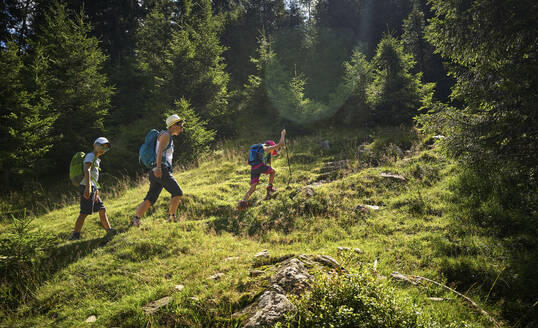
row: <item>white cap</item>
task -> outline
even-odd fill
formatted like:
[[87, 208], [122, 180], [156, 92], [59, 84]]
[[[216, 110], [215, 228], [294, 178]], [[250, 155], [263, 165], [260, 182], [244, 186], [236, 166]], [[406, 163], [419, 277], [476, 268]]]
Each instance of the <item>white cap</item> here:
[[177, 115], [175, 114], [174, 114], [170, 116], [166, 119], [166, 124], [167, 128], [168, 128], [174, 124], [180, 121], [185, 121]]
[[102, 144], [100, 145], [109, 144], [110, 146], [110, 143], [107, 138], [103, 137], [101, 137], [97, 138], [94, 142], [94, 144]]

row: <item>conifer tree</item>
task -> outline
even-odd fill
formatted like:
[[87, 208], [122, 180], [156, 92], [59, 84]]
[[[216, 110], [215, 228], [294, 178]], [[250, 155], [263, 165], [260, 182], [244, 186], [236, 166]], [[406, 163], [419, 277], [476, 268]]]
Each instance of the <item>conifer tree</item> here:
[[5, 48], [0, 50], [0, 118], [2, 122], [0, 129], [0, 140], [2, 140], [2, 146], [0, 150], [0, 171], [4, 172], [0, 178], [5, 185], [17, 180], [19, 186], [33, 177], [36, 169], [35, 165], [38, 160], [43, 158], [51, 146], [51, 126], [55, 118], [50, 111], [50, 100], [46, 92], [43, 77], [43, 72], [46, 68], [47, 63], [41, 53], [37, 50], [32, 58], [27, 58], [28, 62], [24, 65], [26, 55], [18, 52], [18, 45], [13, 42], [8, 42]]
[[36, 45], [48, 60], [48, 64], [45, 71], [47, 91], [51, 98], [50, 110], [57, 116], [53, 126], [53, 133], [55, 137], [50, 157], [53, 165], [64, 167], [74, 152], [82, 149], [86, 150], [96, 137], [102, 134], [104, 130], [103, 122], [110, 106], [110, 100], [113, 90], [107, 83], [107, 78], [101, 71], [103, 63], [106, 58], [100, 49], [97, 38], [89, 36], [91, 28], [83, 14], [75, 15], [68, 10], [65, 4], [58, 2], [53, 2], [45, 13], [43, 26], [39, 26]]
[[386, 35], [378, 45], [376, 54], [372, 60], [375, 68], [373, 81], [368, 87], [368, 101], [373, 108], [373, 114], [376, 121], [381, 124], [392, 124], [411, 123], [411, 119], [416, 115], [417, 111], [421, 106], [421, 100], [424, 98], [431, 98], [433, 92], [434, 84], [430, 84], [422, 85], [420, 78], [421, 74], [413, 74], [410, 72], [414, 64], [412, 55], [405, 53], [401, 44], [396, 38], [391, 35]]
[[532, 170], [521, 170], [522, 174], [532, 176], [538, 162], [538, 112], [536, 108], [536, 91], [538, 87], [538, 47], [535, 24], [538, 16], [538, 7], [535, 1], [511, 1], [475, 0], [466, 2], [433, 0], [431, 4], [436, 16], [431, 21], [427, 36], [442, 56], [454, 64], [450, 68], [450, 73], [457, 79], [451, 97], [463, 105], [457, 108], [442, 105], [437, 107], [436, 115], [431, 118], [427, 125], [438, 130], [443, 130], [448, 136], [446, 144], [454, 155], [475, 164], [477, 168], [485, 168], [487, 163], [495, 167], [508, 165]]

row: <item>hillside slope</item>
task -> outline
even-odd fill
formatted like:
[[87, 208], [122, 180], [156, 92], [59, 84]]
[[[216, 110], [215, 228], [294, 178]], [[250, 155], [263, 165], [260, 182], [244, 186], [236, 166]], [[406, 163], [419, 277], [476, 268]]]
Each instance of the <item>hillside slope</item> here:
[[[239, 325], [243, 317], [233, 315], [255, 300], [267, 286], [267, 277], [273, 272], [272, 265], [292, 255], [319, 254], [331, 256], [350, 272], [366, 274], [405, 311], [412, 311], [422, 326], [489, 327], [491, 322], [456, 295], [434, 285], [406, 286], [388, 278], [393, 271], [422, 276], [447, 284], [468, 295], [495, 317], [500, 318], [502, 302], [484, 298], [501, 268], [506, 251], [491, 238], [471, 230], [464, 234], [450, 216], [452, 195], [449, 186], [457, 168], [433, 148], [419, 145], [414, 132], [376, 133], [359, 135], [344, 132], [291, 139], [288, 149], [293, 174], [291, 183], [287, 189], [288, 168], [284, 151], [272, 162], [278, 173], [274, 184], [280, 191], [273, 199], [264, 200], [265, 177], [252, 198], [248, 209], [240, 214], [234, 206], [248, 188], [249, 168], [244, 159], [244, 148], [229, 142], [203, 160], [197, 168], [176, 171], [175, 176], [186, 194], [178, 212], [179, 223], [165, 223], [169, 194], [164, 191], [152, 210], [142, 220], [143, 228], [128, 228], [128, 222], [148, 188], [146, 180], [113, 199], [103, 195], [111, 222], [120, 232], [108, 241], [96, 215], [88, 218], [83, 229], [83, 240], [68, 241], [78, 210], [77, 204], [35, 218], [31, 225], [33, 230], [53, 237], [51, 248], [39, 268], [48, 270], [43, 280], [28, 283], [29, 294], [12, 308], [4, 308], [0, 327], [79, 327], [210, 326], [233, 327]], [[143, 306], [166, 296], [171, 296], [170, 304], [149, 315]], [[265, 248], [271, 256], [260, 262], [252, 257]], [[12, 234], [11, 226], [3, 224], [0, 229], [3, 239]], [[265, 271], [255, 278], [250, 273], [253, 269]], [[97, 318], [94, 324], [84, 322], [93, 314]], [[329, 139], [328, 150], [319, 143]], [[209, 278], [216, 273], [224, 273], [218, 279]], [[404, 309], [406, 304], [414, 307], [410, 310]]]

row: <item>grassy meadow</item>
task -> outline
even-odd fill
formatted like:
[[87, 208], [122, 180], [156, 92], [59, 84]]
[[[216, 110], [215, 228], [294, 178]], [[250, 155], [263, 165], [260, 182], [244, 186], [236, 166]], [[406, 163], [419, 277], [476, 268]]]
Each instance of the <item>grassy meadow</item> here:
[[[418, 317], [417, 323], [425, 327], [492, 327], [493, 323], [454, 294], [432, 284], [409, 286], [390, 279], [391, 272], [423, 276], [447, 285], [470, 297], [504, 326], [516, 325], [532, 314], [510, 304], [508, 285], [515, 285], [513, 274], [524, 276], [526, 271], [512, 265], [517, 252], [488, 231], [467, 221], [457, 209], [458, 200], [452, 186], [459, 175], [457, 164], [447, 160], [431, 141], [419, 136], [415, 130], [346, 131], [321, 133], [288, 140], [288, 148], [292, 171], [290, 184], [285, 149], [272, 161], [277, 173], [274, 186], [280, 191], [273, 199], [264, 200], [267, 177], [263, 177], [245, 212], [238, 212], [235, 207], [248, 188], [250, 177], [246, 157], [248, 142], [227, 141], [192, 167], [176, 169], [174, 175], [186, 194], [178, 211], [179, 223], [166, 223], [169, 194], [165, 191], [143, 219], [141, 228], [129, 228], [128, 223], [148, 189], [147, 178], [104, 190], [102, 195], [111, 224], [120, 233], [107, 239], [96, 214], [86, 218], [81, 241], [68, 241], [80, 206], [75, 202], [33, 217], [27, 228], [22, 221], [1, 220], [0, 239], [4, 245], [0, 327], [236, 327], [241, 325], [242, 317], [232, 315], [249, 304], [268, 287], [268, 279], [274, 270], [273, 264], [290, 255], [323, 254], [332, 256], [351, 272], [359, 272], [367, 277], [378, 293], [389, 295], [394, 307]], [[166, 296], [172, 296], [172, 302], [152, 315], [145, 313], [144, 305]], [[266, 249], [272, 257], [263, 261], [255, 260], [252, 255]], [[249, 271], [265, 270], [265, 275], [251, 278]], [[359, 204], [377, 206], [378, 210], [356, 209]], [[281, 326], [301, 326], [295, 317]], [[381, 177], [381, 173], [400, 175], [406, 179]], [[324, 163], [347, 160], [335, 168]], [[219, 279], [208, 278], [219, 272], [225, 275]], [[97, 316], [94, 323], [84, 322], [92, 315]], [[319, 143], [329, 139], [329, 150]], [[519, 319], [509, 316], [514, 313], [522, 313]], [[106, 154], [102, 165], [106, 171]], [[529, 255], [519, 252], [520, 259]]]

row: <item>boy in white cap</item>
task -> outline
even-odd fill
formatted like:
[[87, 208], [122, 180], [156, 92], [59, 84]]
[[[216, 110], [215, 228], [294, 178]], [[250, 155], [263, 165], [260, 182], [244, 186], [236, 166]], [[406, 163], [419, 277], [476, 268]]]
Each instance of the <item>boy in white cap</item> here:
[[175, 179], [172, 174], [172, 162], [174, 147], [172, 136], [178, 136], [183, 130], [184, 120], [177, 115], [170, 115], [166, 120], [167, 129], [161, 131], [157, 137], [156, 146], [155, 144], [156, 163], [149, 173], [150, 186], [147, 194], [143, 201], [137, 208], [136, 213], [131, 222], [131, 226], [140, 226], [140, 219], [151, 206], [155, 203], [163, 188], [167, 190], [171, 195], [169, 206], [169, 222], [176, 222], [176, 212], [181, 200], [183, 193], [181, 188]]
[[100, 166], [100, 157], [110, 149], [110, 142], [104, 137], [98, 137], [93, 144], [93, 152], [86, 154], [83, 161], [84, 165], [84, 176], [80, 184], [80, 213], [76, 221], [74, 231], [71, 240], [75, 240], [80, 239], [80, 233], [86, 217], [94, 212], [99, 212], [100, 219], [103, 226], [107, 231], [108, 234], [116, 232], [111, 227], [106, 214], [106, 209], [99, 195], [99, 189], [100, 187], [98, 183]]

